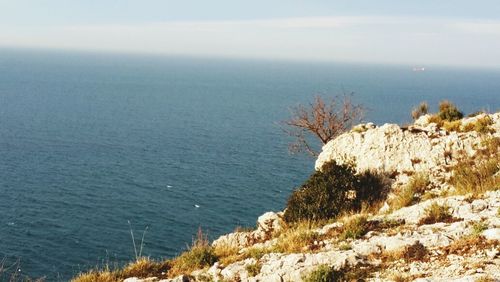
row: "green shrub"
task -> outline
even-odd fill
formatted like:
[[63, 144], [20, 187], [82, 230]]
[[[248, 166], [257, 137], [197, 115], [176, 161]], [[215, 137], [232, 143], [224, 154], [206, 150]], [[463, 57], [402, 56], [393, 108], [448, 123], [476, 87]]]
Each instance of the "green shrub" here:
[[364, 207], [377, 206], [378, 203], [385, 201], [386, 197], [390, 190], [391, 181], [387, 175], [382, 173], [369, 171], [366, 171], [356, 176], [358, 180], [356, 187], [356, 197], [353, 202], [353, 206], [350, 208], [354, 211], [360, 211]]
[[357, 179], [353, 168], [347, 165], [339, 165], [334, 162], [330, 162], [323, 165], [322, 171], [317, 171], [299, 188], [293, 192], [288, 201], [286, 210], [284, 216], [285, 221], [290, 222], [296, 222], [300, 220], [317, 220], [335, 217], [342, 211], [351, 207], [353, 200], [348, 197], [349, 191], [354, 191], [356, 188]]
[[342, 281], [344, 276], [342, 272], [334, 270], [333, 268], [327, 265], [321, 265], [315, 270], [310, 273], [304, 277], [303, 276], [303, 281], [306, 282], [333, 282]]
[[457, 107], [452, 103], [450, 101], [444, 100], [440, 102], [439, 107], [439, 111], [438, 115], [442, 120], [449, 121], [454, 121], [463, 118], [463, 113], [459, 111]]
[[347, 211], [359, 210], [364, 203], [373, 203], [377, 200], [381, 200], [387, 194], [387, 182], [382, 179], [380, 175], [374, 174], [370, 172], [366, 172], [360, 175], [356, 175], [352, 166], [344, 164], [340, 165], [332, 161], [324, 164], [321, 171], [317, 171], [299, 188], [295, 190], [289, 198], [284, 216], [285, 222], [297, 222], [303, 220], [316, 221], [325, 219], [334, 218], [342, 212]]

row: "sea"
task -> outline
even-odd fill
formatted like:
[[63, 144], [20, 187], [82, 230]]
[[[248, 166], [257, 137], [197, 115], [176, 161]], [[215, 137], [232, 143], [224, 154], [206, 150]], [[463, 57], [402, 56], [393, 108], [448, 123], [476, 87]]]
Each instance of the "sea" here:
[[0, 49], [0, 264], [6, 270], [34, 278], [44, 277], [49, 281], [66, 281], [81, 271], [98, 267], [122, 265], [135, 259], [133, 235], [138, 252], [142, 244], [142, 255], [157, 259], [170, 258], [184, 251], [200, 228], [211, 239], [240, 227], [254, 227], [257, 217], [267, 211], [280, 211], [285, 207], [287, 198], [314, 170], [314, 158], [301, 154], [290, 154], [287, 147], [291, 141], [279, 124], [289, 118], [292, 107], [311, 102], [315, 96], [332, 97], [353, 93], [352, 100], [366, 108], [365, 120], [380, 124], [388, 122], [403, 124], [411, 121], [410, 112], [420, 101], [427, 101], [434, 112], [440, 99], [452, 100], [465, 114], [480, 110], [497, 111], [500, 106], [500, 69], [462, 68], [425, 65], [425, 72], [410, 65], [386, 65], [321, 62], [289, 62], [285, 61], [169, 56], [137, 55], [65, 51]]

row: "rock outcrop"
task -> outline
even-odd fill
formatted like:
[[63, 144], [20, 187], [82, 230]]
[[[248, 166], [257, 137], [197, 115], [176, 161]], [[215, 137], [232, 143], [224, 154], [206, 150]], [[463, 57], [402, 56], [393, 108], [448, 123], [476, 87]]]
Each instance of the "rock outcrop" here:
[[[408, 180], [408, 176], [420, 172], [426, 172], [437, 185], [445, 185], [445, 181], [450, 177], [448, 168], [455, 163], [461, 157], [474, 155], [481, 145], [483, 139], [477, 131], [462, 132], [448, 131], [441, 129], [434, 123], [429, 123], [429, 114], [419, 118], [413, 125], [403, 128], [395, 124], [387, 124], [377, 127], [372, 124], [359, 125], [349, 132], [338, 137], [325, 145], [315, 164], [315, 169], [320, 169], [324, 163], [333, 160], [340, 163], [352, 162], [359, 171], [368, 170], [376, 170], [390, 173], [396, 177], [396, 183], [404, 183]], [[500, 137], [500, 112], [490, 115], [482, 114], [475, 117], [463, 119], [461, 124], [469, 124], [487, 116], [492, 119], [492, 136]]]
[[267, 212], [259, 217], [257, 221], [257, 229], [253, 231], [247, 232], [236, 232], [221, 236], [211, 244], [215, 247], [222, 245], [232, 248], [239, 248], [239, 249], [254, 245], [258, 243], [264, 242], [272, 238], [273, 234], [277, 233], [281, 231], [283, 226], [283, 212], [273, 213], [275, 212]]
[[[491, 279], [483, 281], [500, 281], [500, 186], [499, 188], [477, 195], [453, 195], [424, 200], [411, 206], [391, 210], [387, 205], [377, 213], [365, 215], [369, 226], [373, 227], [368, 233], [354, 239], [338, 239], [344, 224], [341, 220], [310, 230], [316, 239], [301, 252], [279, 252], [277, 248], [279, 233], [287, 231], [282, 219], [283, 213], [268, 212], [259, 217], [256, 230], [245, 232], [237, 232], [222, 236], [212, 243], [213, 248], [222, 247], [237, 248], [240, 256], [256, 248], [266, 253], [259, 256], [244, 256], [225, 265], [219, 262], [206, 269], [198, 270], [188, 275], [165, 280], [128, 278], [126, 282], [153, 281], [300, 281], [308, 274], [324, 264], [338, 271], [352, 270], [370, 272], [366, 281], [473, 281], [480, 279]], [[320, 170], [326, 161], [353, 162], [358, 171], [375, 170], [391, 173], [394, 177], [396, 186], [407, 182], [409, 175], [420, 172], [428, 173], [436, 189], [448, 191], [447, 180], [450, 176], [449, 169], [459, 157], [472, 156], [481, 148], [484, 135], [474, 132], [451, 132], [440, 129], [433, 123], [429, 123], [429, 116], [423, 116], [412, 125], [405, 128], [392, 124], [386, 124], [378, 127], [370, 123], [358, 126], [325, 145], [316, 163], [316, 169]], [[430, 223], [423, 220], [428, 216], [428, 210], [435, 206], [443, 207], [449, 215], [448, 219]], [[488, 115], [492, 122], [489, 137], [500, 137], [500, 113]], [[487, 115], [483, 114], [472, 118], [462, 119], [461, 124], [473, 123]], [[249, 271], [257, 267], [258, 271]]]

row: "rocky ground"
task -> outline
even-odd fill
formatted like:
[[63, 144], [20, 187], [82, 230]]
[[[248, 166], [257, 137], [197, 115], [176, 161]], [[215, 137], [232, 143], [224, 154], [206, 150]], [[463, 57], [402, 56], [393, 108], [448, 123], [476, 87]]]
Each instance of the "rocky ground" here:
[[[268, 251], [258, 256], [248, 256], [244, 259], [224, 264], [219, 261], [209, 268], [195, 271], [188, 276], [180, 276], [174, 279], [159, 280], [153, 277], [145, 279], [127, 278], [127, 282], [144, 281], [299, 281], [323, 264], [356, 277], [364, 277], [364, 281], [500, 281], [500, 190], [489, 191], [478, 195], [454, 195], [448, 181], [451, 177], [450, 168], [463, 156], [473, 156], [481, 147], [483, 136], [474, 131], [466, 132], [452, 132], [438, 128], [435, 123], [429, 123], [429, 116], [423, 116], [412, 125], [402, 128], [398, 125], [388, 124], [378, 127], [372, 124], [359, 125], [349, 132], [326, 144], [316, 163], [316, 169], [321, 169], [322, 164], [331, 160], [339, 162], [354, 162], [359, 171], [370, 169], [390, 173], [393, 177], [392, 189], [396, 189], [406, 184], [414, 173], [424, 172], [429, 175], [436, 197], [421, 201], [413, 205], [395, 210], [389, 209], [387, 203], [380, 211], [363, 214], [371, 230], [356, 239], [342, 239], [339, 235], [349, 218], [360, 215], [345, 216], [337, 221], [327, 223], [312, 230], [317, 238], [299, 252], [283, 253]], [[236, 248], [241, 255], [256, 249], [272, 251], [277, 242], [276, 236], [286, 228], [281, 218], [283, 213], [268, 212], [258, 218], [256, 231], [237, 232], [222, 236], [211, 244], [215, 247]], [[425, 222], [428, 211], [433, 206], [444, 207], [449, 216], [436, 222]], [[500, 112], [488, 116], [493, 122], [488, 137], [500, 137]], [[462, 125], [473, 122], [486, 115], [482, 115], [462, 120]]]

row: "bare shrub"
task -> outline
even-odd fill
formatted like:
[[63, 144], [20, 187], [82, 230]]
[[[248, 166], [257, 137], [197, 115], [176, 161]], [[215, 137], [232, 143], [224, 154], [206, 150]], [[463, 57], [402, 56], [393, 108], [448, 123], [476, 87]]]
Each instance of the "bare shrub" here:
[[311, 137], [317, 138], [323, 145], [348, 130], [354, 125], [360, 121], [364, 112], [364, 108], [360, 105], [354, 104], [351, 99], [352, 94], [325, 101], [318, 95], [313, 102], [306, 106], [300, 105], [291, 109], [292, 117], [288, 120], [282, 122], [282, 129], [296, 140], [290, 146], [290, 151], [295, 153], [298, 152], [306, 152], [313, 156], [317, 156], [318, 152], [314, 148]]

